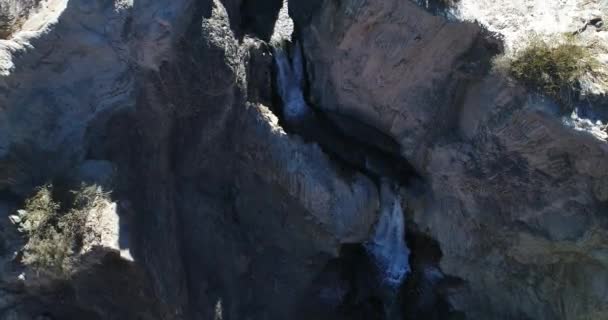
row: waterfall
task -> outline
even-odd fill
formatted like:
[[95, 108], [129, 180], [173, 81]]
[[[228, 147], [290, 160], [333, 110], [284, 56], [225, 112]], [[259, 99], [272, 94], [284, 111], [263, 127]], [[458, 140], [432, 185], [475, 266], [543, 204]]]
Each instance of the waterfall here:
[[302, 53], [299, 45], [297, 42], [292, 49], [292, 57], [291, 61], [285, 50], [281, 48], [275, 48], [275, 60], [277, 67], [277, 86], [283, 105], [283, 117], [287, 120], [296, 120], [304, 116], [309, 113], [310, 109], [304, 99], [302, 89], [302, 84], [304, 80], [303, 62]]
[[[384, 178], [382, 182], [381, 189], [381, 213], [373, 237], [363, 245], [373, 259], [381, 274], [383, 283], [392, 288], [398, 287], [405, 279], [410, 270], [409, 263], [409, 252], [404, 239], [405, 231], [403, 212], [399, 196], [395, 194], [392, 184], [389, 179]], [[277, 67], [277, 88], [283, 104], [283, 118], [288, 121], [296, 121], [303, 120], [311, 115], [312, 111], [304, 99], [302, 89], [304, 82], [304, 67], [302, 51], [297, 41], [292, 47], [290, 56], [284, 48], [278, 47], [274, 49], [274, 56]], [[305, 121], [311, 121], [311, 117]]]
[[400, 201], [400, 197], [395, 194], [390, 184], [387, 180], [383, 180], [381, 188], [381, 215], [373, 236], [369, 241], [364, 244], [367, 251], [373, 258], [381, 274], [383, 283], [393, 288], [397, 288], [405, 279], [410, 270], [409, 263], [409, 250], [404, 240], [405, 230], [403, 212]]

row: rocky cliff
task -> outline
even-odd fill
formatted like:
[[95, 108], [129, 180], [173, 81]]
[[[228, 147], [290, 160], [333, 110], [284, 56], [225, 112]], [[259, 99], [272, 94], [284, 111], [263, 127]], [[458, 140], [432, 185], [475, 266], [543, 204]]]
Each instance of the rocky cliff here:
[[[493, 58], [514, 49], [523, 19], [496, 20], [504, 6], [484, 6], [482, 11], [474, 0], [425, 2], [392, 0], [307, 1], [193, 0], [61, 0], [21, 1], [0, 0], [0, 95], [0, 249], [2, 267], [0, 310], [1, 319], [400, 319], [602, 319], [608, 317], [608, 147], [604, 134], [608, 106], [598, 77], [588, 77], [584, 99], [568, 113], [549, 98], [493, 69]], [[65, 279], [44, 279], [22, 261], [23, 248], [28, 239], [14, 224], [16, 212], [39, 186], [49, 183], [70, 190], [85, 182], [111, 191], [104, 214], [90, 213], [101, 222], [85, 224], [90, 235], [101, 235], [93, 254], [75, 255], [80, 267]], [[383, 229], [398, 243], [382, 254], [407, 263], [408, 248], [403, 245], [404, 233], [411, 253], [408, 280], [389, 290], [380, 280], [377, 256], [365, 251], [381, 242]], [[302, 52], [301, 77], [292, 84], [308, 109], [306, 117], [290, 119], [277, 63], [280, 51], [295, 61]], [[585, 31], [578, 23], [564, 24], [565, 31], [584, 33], [585, 39], [602, 39], [607, 33], [590, 20], [602, 18], [608, 3], [590, 8], [574, 3], [569, 22], [584, 19]], [[550, 0], [545, 5], [561, 14], [567, 7]]]
[[[410, 198], [415, 205], [408, 216], [420, 231], [438, 241], [443, 255], [440, 262], [442, 271], [466, 281], [464, 287], [448, 294], [454, 307], [463, 310], [473, 319], [598, 319], [606, 317], [607, 297], [604, 283], [606, 276], [606, 159], [608, 148], [605, 139], [565, 126], [570, 115], [560, 113], [550, 100], [537, 96], [499, 74], [491, 72], [487, 60], [500, 52], [501, 44], [483, 25], [457, 21], [428, 13], [406, 1], [350, 1], [341, 3], [327, 2], [313, 16], [312, 22], [300, 30], [310, 71], [311, 97], [326, 112], [359, 119], [391, 136], [399, 142], [401, 155], [415, 167], [425, 180], [425, 195]], [[604, 112], [602, 103], [585, 107]], [[599, 117], [597, 124], [605, 123], [606, 119]]]

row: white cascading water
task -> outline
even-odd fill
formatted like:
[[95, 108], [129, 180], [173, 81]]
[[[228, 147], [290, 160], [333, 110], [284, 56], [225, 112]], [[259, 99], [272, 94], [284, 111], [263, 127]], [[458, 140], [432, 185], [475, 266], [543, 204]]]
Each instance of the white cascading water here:
[[[400, 199], [395, 193], [388, 179], [383, 179], [381, 190], [381, 215], [372, 238], [364, 244], [367, 251], [373, 258], [382, 276], [383, 283], [392, 288], [398, 287], [405, 279], [410, 270], [409, 263], [409, 250], [404, 240], [405, 232], [404, 219]], [[304, 99], [302, 88], [304, 77], [302, 52], [297, 41], [292, 49], [291, 61], [284, 49], [275, 47], [275, 59], [277, 66], [277, 86], [283, 105], [283, 116], [286, 120], [296, 121], [306, 116], [311, 110]]]
[[283, 117], [287, 120], [296, 120], [304, 116], [310, 111], [310, 107], [305, 102], [302, 91], [302, 84], [304, 75], [303, 66], [303, 60], [301, 50], [298, 43], [293, 46], [292, 55], [292, 62], [283, 48], [275, 48], [275, 61], [277, 65], [277, 83], [279, 94], [283, 103]]
[[393, 288], [397, 288], [405, 279], [410, 271], [409, 262], [409, 256], [410, 252], [405, 242], [405, 230], [403, 212], [399, 196], [395, 195], [393, 190], [388, 181], [383, 180], [381, 188], [381, 215], [373, 236], [369, 241], [364, 244], [367, 251], [374, 259], [383, 279], [383, 283]]

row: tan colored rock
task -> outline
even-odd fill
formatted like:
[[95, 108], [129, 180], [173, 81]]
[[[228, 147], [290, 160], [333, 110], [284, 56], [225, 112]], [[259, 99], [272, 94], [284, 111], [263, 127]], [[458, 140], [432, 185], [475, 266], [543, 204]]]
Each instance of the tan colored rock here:
[[381, 130], [401, 143], [403, 152], [410, 158], [415, 158], [427, 140], [445, 125], [444, 116], [450, 112], [448, 107], [455, 98], [455, 90], [459, 82], [466, 82], [466, 77], [458, 69], [463, 66], [462, 56], [466, 55], [479, 35], [480, 29], [472, 24], [447, 23], [444, 19], [430, 15], [409, 1], [353, 1], [342, 4], [327, 2], [303, 33], [305, 50], [309, 63], [310, 81], [313, 97], [324, 110], [354, 117]]
[[44, 183], [44, 176], [58, 174], [76, 164], [86, 153], [85, 132], [88, 125], [117, 111], [133, 108], [133, 78], [128, 66], [128, 49], [123, 34], [130, 12], [129, 8], [115, 8], [112, 3], [105, 4], [79, 1], [51, 0], [44, 2], [43, 8], [31, 16], [10, 40], [0, 40], [0, 144], [0, 189], [25, 194], [38, 184]]

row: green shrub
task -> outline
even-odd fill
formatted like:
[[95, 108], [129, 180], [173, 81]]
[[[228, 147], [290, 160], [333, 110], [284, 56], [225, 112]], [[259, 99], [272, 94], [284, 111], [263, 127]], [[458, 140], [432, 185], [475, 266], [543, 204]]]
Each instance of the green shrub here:
[[53, 185], [46, 185], [39, 188], [32, 197], [26, 200], [24, 209], [19, 211], [19, 229], [28, 240], [23, 249], [23, 263], [38, 273], [60, 278], [68, 277], [74, 269], [76, 256], [82, 246], [82, 240], [86, 231], [86, 220], [88, 215], [100, 201], [107, 198], [108, 194], [103, 192], [100, 187], [83, 185], [80, 189], [70, 192], [70, 196], [67, 200], [68, 206], [64, 208], [54, 198]]
[[526, 84], [557, 99], [568, 106], [574, 97], [579, 93], [579, 80], [587, 73], [593, 73], [600, 63], [594, 57], [590, 48], [576, 42], [575, 36], [565, 36], [561, 39], [557, 39], [551, 43], [534, 36], [524, 48], [516, 52], [508, 64], [508, 71], [512, 76]]

